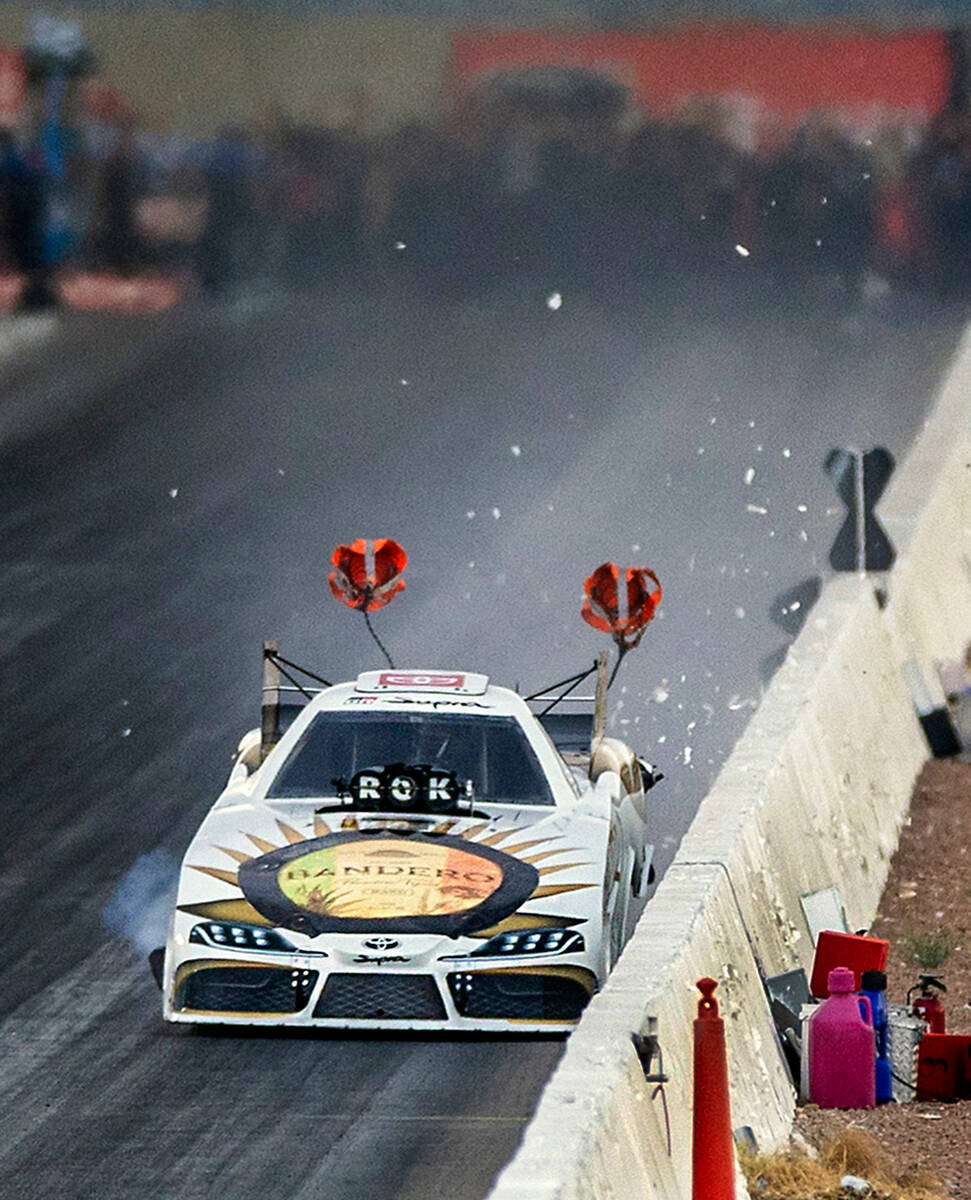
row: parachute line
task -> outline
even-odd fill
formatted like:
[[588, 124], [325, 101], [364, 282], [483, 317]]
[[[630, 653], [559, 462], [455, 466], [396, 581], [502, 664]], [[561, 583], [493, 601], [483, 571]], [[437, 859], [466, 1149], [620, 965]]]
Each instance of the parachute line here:
[[395, 670], [395, 665], [390, 655], [374, 629], [371, 623], [368, 611], [365, 609], [362, 611], [367, 628], [371, 636], [383, 654], [391, 670]]

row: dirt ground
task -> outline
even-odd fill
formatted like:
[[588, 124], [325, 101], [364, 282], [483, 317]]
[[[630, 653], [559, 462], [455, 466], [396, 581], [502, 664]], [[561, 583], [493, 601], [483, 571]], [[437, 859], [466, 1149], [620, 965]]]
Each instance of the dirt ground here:
[[[902, 1003], [921, 970], [929, 970], [915, 958], [946, 958], [930, 972], [940, 977], [947, 986], [945, 1001], [948, 1032], [971, 1033], [971, 764], [950, 760], [931, 760], [918, 779], [908, 822], [902, 833], [872, 933], [891, 942], [888, 966], [888, 1001]], [[799, 1108], [794, 1129], [813, 1144], [850, 1126], [870, 1133], [892, 1159], [898, 1172], [931, 1170], [943, 1184], [943, 1194], [971, 1200], [971, 1101], [950, 1104], [932, 1103], [889, 1104], [876, 1109], [839, 1112], [808, 1105]]]

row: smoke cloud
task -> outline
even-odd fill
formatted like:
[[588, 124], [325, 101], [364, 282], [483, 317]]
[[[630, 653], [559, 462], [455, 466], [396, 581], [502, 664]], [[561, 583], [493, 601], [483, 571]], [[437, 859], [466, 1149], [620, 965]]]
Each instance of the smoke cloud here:
[[129, 941], [140, 954], [147, 955], [152, 949], [165, 943], [170, 919], [176, 899], [179, 871], [179, 863], [169, 852], [163, 849], [157, 849], [139, 857], [121, 880], [113, 895], [103, 910], [102, 921], [105, 928]]

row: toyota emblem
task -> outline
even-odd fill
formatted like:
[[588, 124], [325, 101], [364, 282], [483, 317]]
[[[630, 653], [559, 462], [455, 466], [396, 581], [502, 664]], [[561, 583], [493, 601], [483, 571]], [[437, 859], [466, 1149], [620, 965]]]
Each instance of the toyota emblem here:
[[401, 943], [396, 938], [378, 936], [364, 940], [363, 945], [366, 949], [382, 952], [398, 948]]

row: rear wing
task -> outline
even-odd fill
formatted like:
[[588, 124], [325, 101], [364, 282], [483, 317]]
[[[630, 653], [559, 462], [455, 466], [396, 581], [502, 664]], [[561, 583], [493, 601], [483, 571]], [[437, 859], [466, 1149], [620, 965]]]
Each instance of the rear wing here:
[[[542, 695], [527, 702], [530, 709], [540, 722], [557, 749], [563, 753], [590, 754], [595, 725], [595, 697], [591, 695], [565, 697], [557, 702], [556, 696]], [[549, 705], [555, 702], [557, 707], [549, 711]]]
[[556, 691], [557, 685], [545, 692], [528, 697], [526, 703], [542, 725], [559, 751], [571, 755], [589, 755], [594, 745], [606, 734], [607, 657], [602, 652], [594, 665], [597, 675], [595, 692], [591, 695], [576, 695], [571, 688], [594, 672], [589, 670], [564, 682], [571, 685], [564, 691]]

